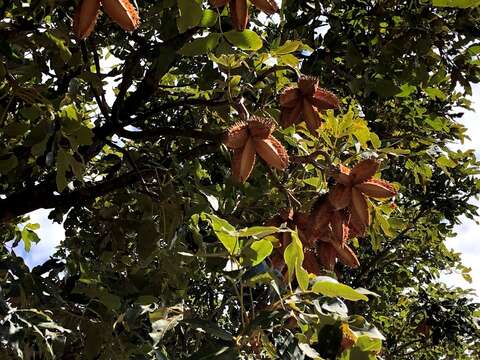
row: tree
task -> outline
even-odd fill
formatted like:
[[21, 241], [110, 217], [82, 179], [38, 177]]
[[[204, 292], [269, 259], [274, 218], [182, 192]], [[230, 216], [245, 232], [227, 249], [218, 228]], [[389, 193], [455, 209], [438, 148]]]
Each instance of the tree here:
[[[440, 271], [457, 270], [469, 279], [469, 270], [443, 244], [462, 214], [474, 217], [478, 209], [467, 201], [480, 192], [479, 165], [473, 151], [452, 151], [447, 145], [465, 138], [465, 129], [456, 121], [469, 106], [470, 83], [480, 81], [480, 9], [478, 1], [452, 0], [364, 0], [284, 1], [279, 10], [273, 0], [231, 1], [171, 0], [138, 2], [138, 9], [126, 0], [0, 1], [0, 216], [1, 222], [0, 359], [231, 359], [235, 358], [328, 359], [468, 359], [480, 357], [478, 308], [467, 291], [438, 283]], [[51, 208], [50, 218], [63, 224], [67, 236], [52, 259], [30, 270], [5, 243], [22, 241], [26, 249], [39, 240], [27, 213], [40, 208]]]

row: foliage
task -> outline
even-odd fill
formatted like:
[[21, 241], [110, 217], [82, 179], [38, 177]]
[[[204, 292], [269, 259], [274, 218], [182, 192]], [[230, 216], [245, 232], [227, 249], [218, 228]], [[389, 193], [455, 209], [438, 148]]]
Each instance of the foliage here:
[[[441, 271], [457, 271], [469, 280], [469, 271], [444, 244], [463, 213], [472, 219], [478, 209], [467, 201], [480, 193], [479, 166], [474, 151], [452, 151], [447, 145], [466, 138], [465, 128], [456, 121], [470, 104], [471, 84], [480, 81], [480, 8], [476, 1], [406, 0], [298, 1], [284, 0], [278, 14], [266, 19], [260, 0], [250, 7], [248, 30], [236, 31], [227, 7], [214, 8], [209, 2], [198, 0], [137, 1], [142, 25], [132, 33], [125, 32], [107, 16], [98, 17], [93, 33], [85, 40], [76, 39], [71, 28], [77, 0], [25, 1], [1, 0], [0, 7], [0, 349], [0, 359], [231, 359], [235, 358], [328, 359], [467, 359], [480, 357], [478, 309], [469, 292], [437, 283]], [[274, 225], [267, 224], [283, 207], [307, 214], [318, 199], [335, 186], [332, 171], [342, 164], [351, 167], [369, 157], [381, 160], [381, 175], [399, 191], [394, 203], [368, 199], [372, 222], [365, 234], [349, 240], [361, 264], [353, 270], [339, 263], [314, 275], [307, 265], [307, 246], [300, 227], [290, 226], [286, 220]], [[318, 113], [322, 124], [318, 132], [302, 123], [276, 129], [274, 135], [291, 157], [286, 171], [273, 169], [259, 159], [245, 184], [231, 179], [231, 151], [223, 144], [225, 132], [247, 114], [280, 120], [280, 94], [296, 84], [300, 74], [313, 75], [342, 101], [338, 109]], [[50, 218], [64, 225], [66, 237], [51, 260], [30, 270], [9, 247], [23, 241], [26, 250], [39, 241], [36, 224], [29, 223], [28, 213], [39, 208], [51, 208]], [[272, 262], [279, 250], [286, 267], [283, 273]]]

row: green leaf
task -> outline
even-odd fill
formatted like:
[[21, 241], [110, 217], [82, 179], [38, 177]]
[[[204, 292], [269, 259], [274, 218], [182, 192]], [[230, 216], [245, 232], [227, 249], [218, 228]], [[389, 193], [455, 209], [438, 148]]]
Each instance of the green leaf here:
[[308, 288], [308, 284], [309, 278], [308, 272], [304, 269], [302, 265], [303, 261], [303, 257], [302, 255], [302, 260], [297, 262], [295, 266], [296, 278], [301, 290], [305, 292]]
[[468, 46], [467, 52], [470, 56], [474, 56], [480, 54], [480, 45], [476, 44], [469, 47]]
[[343, 298], [347, 300], [356, 301], [361, 300], [368, 301], [368, 297], [348, 286], [337, 282], [332, 279], [327, 281], [318, 281], [313, 285], [312, 290], [313, 292], [329, 297], [339, 297]]
[[355, 289], [358, 293], [366, 295], [370, 295], [372, 296], [379, 297], [381, 296], [376, 293], [367, 289], [360, 287]]
[[372, 338], [371, 338], [367, 336], [360, 336], [357, 340], [356, 345], [359, 349], [363, 351], [374, 352], [380, 352], [382, 347], [382, 343], [380, 339]]
[[304, 260], [303, 247], [301, 242], [296, 231], [291, 232], [292, 239], [291, 243], [287, 247], [284, 252], [284, 260], [287, 265], [289, 282], [291, 282], [295, 273], [298, 284], [303, 292], [308, 288], [308, 272], [304, 269], [302, 265]]
[[272, 54], [279, 55], [283, 55], [291, 53], [295, 51], [301, 46], [302, 46], [302, 42], [300, 41], [295, 41], [287, 40], [284, 44], [277, 48], [272, 51]]
[[201, 5], [197, 1], [193, 0], [178, 0], [179, 17], [177, 19], [177, 25], [180, 33], [182, 33], [189, 29], [199, 25], [203, 17], [203, 11]]
[[146, 259], [150, 257], [153, 252], [157, 249], [157, 242], [160, 237], [160, 235], [155, 224], [151, 220], [147, 220], [139, 224], [137, 247], [139, 255], [142, 259]]
[[284, 259], [285, 263], [287, 266], [287, 271], [289, 282], [290, 284], [293, 279], [293, 276], [295, 272], [296, 258], [297, 260], [298, 254], [298, 250], [296, 245], [293, 241], [285, 248], [284, 255]]
[[404, 84], [400, 86], [401, 92], [395, 95], [397, 97], [407, 97], [409, 96], [416, 91], [416, 86], [408, 84]]
[[252, 237], [255, 239], [260, 239], [269, 235], [279, 232], [279, 230], [277, 227], [269, 226], [255, 226], [248, 228], [242, 229], [238, 231], [238, 236], [241, 237]]
[[446, 98], [446, 96], [440, 89], [432, 87], [427, 87], [429, 88], [425, 88], [424, 90], [430, 98], [435, 99], [445, 100]]
[[445, 156], [440, 156], [436, 161], [437, 165], [441, 167], [453, 168], [456, 167], [457, 164], [451, 159]]
[[432, 0], [432, 5], [438, 7], [448, 7], [467, 8], [471, 8], [476, 7], [480, 5], [480, 0]]
[[298, 346], [306, 356], [312, 359], [320, 359], [320, 357], [319, 353], [308, 344], [306, 343], [299, 343]]
[[4, 130], [5, 134], [6, 135], [11, 138], [14, 138], [25, 134], [29, 128], [28, 124], [15, 122], [6, 126]]
[[100, 290], [97, 295], [100, 302], [108, 308], [114, 310], [118, 310], [121, 306], [121, 301], [120, 297], [105, 290]]
[[64, 150], [59, 150], [57, 154], [56, 164], [57, 168], [56, 179], [56, 183], [58, 192], [61, 192], [67, 187], [68, 183], [66, 176], [67, 171], [69, 167], [69, 163], [68, 159], [67, 154]]
[[203, 220], [209, 220], [214, 231], [216, 235], [219, 240], [231, 255], [235, 255], [239, 253], [241, 249], [241, 243], [238, 237], [238, 233], [234, 227], [227, 221], [216, 216], [217, 215], [202, 213], [200, 218]]
[[210, 52], [216, 48], [221, 37], [221, 35], [216, 33], [212, 33], [207, 36], [203, 38], [199, 38], [195, 39], [189, 43], [185, 44], [179, 51], [180, 54], [186, 56], [194, 56], [206, 54]]
[[396, 87], [395, 83], [391, 80], [385, 79], [379, 79], [374, 82], [373, 87], [374, 91], [381, 97], [391, 97], [396, 95], [403, 92], [402, 91], [397, 85]]
[[233, 339], [233, 335], [229, 332], [221, 328], [216, 324], [212, 322], [204, 320], [198, 319], [189, 319], [182, 322], [189, 324], [193, 329], [202, 331], [208, 334], [219, 338], [226, 341], [230, 341]]
[[69, 49], [65, 44], [64, 40], [53, 35], [54, 34], [48, 31], [44, 33], [47, 38], [59, 49], [60, 56], [65, 63], [71, 58], [72, 54]]
[[243, 50], [251, 50], [253, 51], [258, 50], [263, 47], [263, 42], [261, 38], [253, 31], [248, 29], [241, 32], [233, 30], [224, 33], [224, 35], [229, 42], [235, 46]]
[[319, 177], [313, 177], [302, 180], [304, 183], [312, 186], [317, 189], [321, 186], [322, 182], [322, 179]]
[[39, 225], [37, 224], [28, 224], [26, 225], [25, 225], [21, 232], [21, 236], [24, 243], [24, 247], [26, 252], [28, 252], [31, 250], [32, 242], [37, 244], [40, 240], [40, 239], [37, 234], [33, 231], [35, 227], [35, 225]]
[[16, 156], [14, 155], [12, 155], [5, 159], [0, 159], [0, 174], [6, 174], [10, 172], [12, 170], [17, 167], [18, 163], [18, 160]]
[[218, 17], [218, 15], [216, 11], [208, 9], [207, 9], [203, 11], [202, 17], [199, 25], [203, 27], [209, 27], [214, 26], [217, 21]]
[[262, 239], [254, 242], [248, 247], [244, 249], [244, 253], [248, 256], [249, 263], [251, 266], [255, 266], [261, 263], [266, 257], [270, 255], [273, 250], [272, 242], [266, 239]]
[[41, 114], [40, 110], [35, 106], [27, 106], [29, 107], [24, 107], [20, 110], [20, 114], [26, 119], [31, 120], [36, 120]]

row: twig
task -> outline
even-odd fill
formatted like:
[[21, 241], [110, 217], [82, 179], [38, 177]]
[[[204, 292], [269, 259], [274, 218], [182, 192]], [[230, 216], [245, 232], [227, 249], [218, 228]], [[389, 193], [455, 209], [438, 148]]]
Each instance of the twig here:
[[[109, 119], [109, 110], [105, 107], [97, 90], [93, 84], [91, 84], [91, 88], [94, 95], [94, 97], [100, 110], [105, 119]], [[81, 50], [83, 59], [85, 66], [88, 66], [89, 62], [88, 49], [87, 49], [85, 41], [81, 41]]]
[[275, 173], [273, 171], [268, 164], [264, 163], [265, 167], [266, 166], [269, 173], [274, 182], [276, 187], [283, 193], [287, 201], [289, 209], [290, 208], [292, 207], [292, 200], [296, 205], [300, 207], [301, 205], [300, 201], [299, 201], [291, 194], [290, 190], [285, 187], [279, 180]]
[[210, 140], [215, 141], [222, 138], [223, 133], [210, 132], [194, 129], [183, 129], [168, 127], [159, 127], [151, 129], [144, 129], [141, 131], [130, 131], [123, 128], [116, 132], [120, 136], [128, 139], [135, 140], [144, 140], [155, 139], [161, 137], [183, 137], [204, 140]]
[[[90, 39], [93, 49], [93, 57], [97, 76], [101, 79], [102, 79], [101, 69], [100, 64], [99, 56], [98, 56], [96, 44], [93, 36]], [[100, 95], [103, 107], [108, 110], [108, 106], [105, 97], [105, 93], [102, 88]]]
[[255, 79], [253, 83], [255, 84], [261, 81], [267, 77], [269, 75], [278, 71], [289, 70], [295, 73], [298, 81], [299, 73], [296, 69], [291, 66], [287, 65], [277, 65], [279, 66], [274, 66], [268, 69], [263, 72]]

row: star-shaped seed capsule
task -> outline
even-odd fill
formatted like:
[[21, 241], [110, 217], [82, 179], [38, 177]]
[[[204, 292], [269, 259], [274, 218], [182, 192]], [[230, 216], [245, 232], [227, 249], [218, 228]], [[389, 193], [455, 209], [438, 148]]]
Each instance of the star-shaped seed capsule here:
[[348, 208], [351, 214], [350, 221], [350, 227], [356, 234], [363, 234], [366, 228], [371, 222], [369, 209], [367, 201], [367, 197], [378, 198], [376, 199], [390, 198], [396, 195], [396, 189], [389, 183], [380, 179], [372, 178], [377, 171], [380, 163], [372, 159], [368, 159], [360, 162], [351, 170], [343, 165], [340, 166], [337, 173], [333, 176], [337, 183], [330, 192], [328, 198], [334, 209], [338, 210]]
[[[210, 0], [211, 5], [216, 8], [224, 6], [228, 4], [229, 5], [232, 22], [236, 30], [241, 31], [245, 30], [247, 26], [249, 18], [248, 11], [248, 5], [247, 0]], [[249, 0], [254, 6], [268, 15], [272, 15], [278, 11], [279, 9], [275, 1], [276, 0]]]
[[356, 255], [352, 249], [346, 244], [342, 247], [334, 243], [322, 241], [318, 241], [317, 244], [315, 252], [316, 252], [317, 258], [321, 265], [326, 269], [333, 271], [337, 260], [347, 266], [351, 268], [357, 268], [360, 264]]
[[80, 39], [86, 39], [91, 33], [95, 26], [101, 6], [104, 12], [123, 29], [127, 31], [133, 31], [139, 26], [140, 22], [138, 13], [132, 4], [127, 0], [81, 0], [76, 11], [73, 24], [73, 30], [76, 36]]
[[350, 220], [350, 214], [346, 209], [336, 210], [323, 195], [313, 206], [309, 216], [308, 241], [312, 244], [318, 241], [334, 242], [341, 246], [345, 245], [349, 237], [349, 229], [348, 225]]
[[310, 132], [315, 133], [321, 124], [319, 112], [329, 109], [334, 109], [339, 107], [340, 103], [337, 97], [332, 93], [325, 89], [321, 88], [318, 84], [318, 79], [310, 76], [302, 76], [298, 82], [297, 87], [289, 87], [280, 95], [280, 106], [282, 109], [280, 123], [282, 127], [286, 128], [294, 124], [299, 124], [304, 121]]
[[315, 254], [320, 264], [326, 269], [333, 270], [335, 264], [337, 259], [341, 262], [350, 267], [359, 267], [359, 262], [354, 252], [347, 244], [350, 234], [349, 224], [350, 220], [350, 214], [346, 209], [336, 210], [324, 195], [315, 202], [310, 213], [307, 232], [308, 244], [314, 244]]
[[253, 117], [248, 122], [238, 122], [230, 128], [224, 138], [224, 144], [229, 148], [233, 150], [232, 163], [232, 174], [233, 178], [242, 183], [246, 181], [250, 175], [255, 163], [257, 154], [270, 166], [283, 171], [288, 165], [288, 155], [285, 148], [277, 139], [272, 136], [272, 132], [276, 129], [273, 121], [258, 117]]

